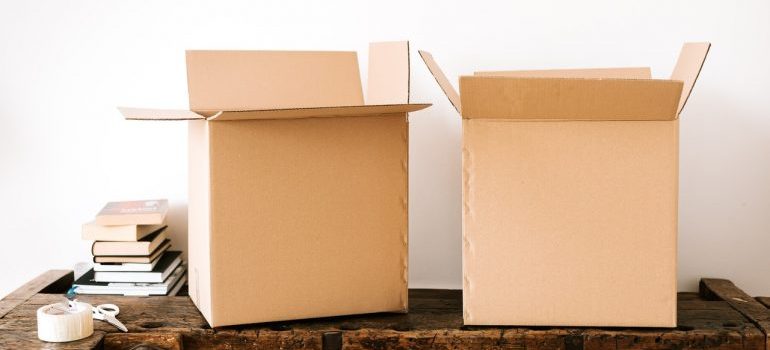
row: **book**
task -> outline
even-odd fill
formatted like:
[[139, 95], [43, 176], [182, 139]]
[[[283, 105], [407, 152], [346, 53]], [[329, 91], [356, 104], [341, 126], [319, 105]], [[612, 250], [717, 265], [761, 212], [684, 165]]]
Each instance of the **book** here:
[[160, 259], [157, 258], [148, 263], [95, 263], [93, 268], [95, 272], [106, 272], [129, 271], [152, 271], [157, 264]]
[[149, 255], [167, 239], [166, 230], [167, 229], [163, 228], [135, 242], [119, 242], [95, 241], [92, 246], [92, 255], [97, 256], [144, 256]]
[[95, 219], [96, 224], [105, 226], [122, 225], [160, 225], [164, 223], [168, 208], [168, 201], [163, 198], [158, 200], [123, 201], [121, 202], [108, 202], [98, 214]]
[[94, 221], [82, 225], [81, 237], [85, 240], [104, 241], [137, 241], [165, 227], [164, 225], [138, 225], [134, 224], [126, 225], [104, 226], [98, 224]]
[[187, 275], [183, 274], [176, 283], [169, 291], [167, 294], [169, 296], [176, 296], [187, 281]]
[[159, 283], [164, 281], [181, 263], [181, 252], [177, 251], [167, 251], [160, 259], [152, 271], [146, 272], [128, 272], [124, 271], [114, 272], [95, 271], [94, 276], [94, 281], [99, 282], [127, 282], [136, 283], [140, 282], [147, 283]]
[[104, 294], [134, 296], [167, 295], [175, 295], [170, 293], [176, 289], [176, 293], [183, 286], [186, 279], [186, 265], [180, 265], [174, 271], [166, 280], [161, 283], [134, 283], [112, 282], [107, 283], [94, 281], [94, 277], [95, 271], [90, 270], [78, 279], [73, 285], [77, 294]]
[[150, 263], [158, 258], [162, 254], [171, 247], [170, 240], [167, 239], [157, 248], [150, 254], [146, 256], [94, 256], [93, 260], [95, 264], [96, 263], [138, 263], [142, 264], [146, 263]]

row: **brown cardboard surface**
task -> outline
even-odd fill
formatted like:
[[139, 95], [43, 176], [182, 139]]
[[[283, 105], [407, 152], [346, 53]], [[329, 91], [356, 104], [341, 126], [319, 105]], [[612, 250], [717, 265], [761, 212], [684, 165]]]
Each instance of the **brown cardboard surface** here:
[[363, 96], [356, 52], [270, 51], [187, 51], [188, 82], [190, 106], [191, 110], [246, 110], [358, 105], [363, 104]]
[[604, 78], [627, 79], [651, 79], [651, 71], [649, 67], [624, 67], [622, 68], [602, 68], [580, 69], [560, 69], [538, 70], [495, 71], [480, 71], [474, 72], [474, 75], [483, 76], [527, 77], [544, 78]]
[[379, 117], [322, 118], [208, 123], [211, 131], [211, 270], [212, 326], [383, 311], [406, 311], [407, 273], [407, 122], [405, 112]]
[[463, 123], [463, 224], [464, 304], [466, 324], [676, 327], [676, 253], [678, 157], [678, 125], [677, 121], [539, 122], [519, 122], [465, 119]]
[[681, 113], [687, 101], [697, 79], [704, 63], [710, 47], [710, 43], [687, 43], [683, 45], [681, 52], [671, 76], [671, 80], [680, 80], [684, 82], [684, 85], [678, 108], [678, 113]]
[[264, 119], [291, 119], [329, 117], [364, 116], [373, 116], [396, 113], [411, 112], [427, 108], [431, 104], [395, 104], [393, 105], [375, 105], [353, 106], [302, 108], [287, 109], [265, 110], [239, 111], [223, 111], [212, 116], [207, 120], [214, 121], [239, 120]]
[[425, 64], [436, 80], [438, 84], [457, 111], [462, 114], [462, 109], [460, 96], [451, 84], [449, 80], [435, 61], [433, 57], [429, 52], [423, 51], [418, 51]]
[[408, 176], [408, 113], [425, 108], [430, 104], [408, 104], [408, 43], [373, 43], [370, 68], [375, 74], [367, 88], [375, 101], [364, 105], [355, 52], [187, 51], [191, 111], [120, 109], [126, 119], [189, 120], [189, 295], [211, 326], [217, 326], [363, 313], [407, 310]]
[[671, 80], [651, 80], [646, 68], [574, 70], [482, 72], [476, 76], [461, 77], [459, 97], [429, 54], [422, 57], [449, 98], [461, 98], [463, 122], [463, 275], [464, 323], [474, 325], [676, 327], [676, 272], [678, 189], [678, 115], [708, 52], [708, 44], [686, 44]]
[[409, 44], [406, 40], [401, 42], [385, 42], [371, 43], [369, 47], [367, 85], [367, 91], [366, 98], [367, 104], [373, 105], [384, 104], [403, 104], [409, 102], [409, 81], [410, 77], [409, 56]]
[[677, 116], [677, 108], [682, 89], [682, 83], [678, 81], [643, 79], [582, 79], [560, 78], [528, 78], [485, 76], [461, 76], [460, 81], [461, 100], [463, 118], [547, 119], [580, 120], [674, 120]]

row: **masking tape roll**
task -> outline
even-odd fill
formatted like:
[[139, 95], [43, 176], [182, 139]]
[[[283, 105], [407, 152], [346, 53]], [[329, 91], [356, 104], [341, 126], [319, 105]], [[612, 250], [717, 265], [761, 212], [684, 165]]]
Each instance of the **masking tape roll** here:
[[69, 310], [65, 303], [50, 304], [37, 309], [38, 339], [49, 342], [65, 342], [77, 340], [85, 338], [93, 334], [93, 329], [92, 306], [86, 303], [76, 302], [75, 310]]

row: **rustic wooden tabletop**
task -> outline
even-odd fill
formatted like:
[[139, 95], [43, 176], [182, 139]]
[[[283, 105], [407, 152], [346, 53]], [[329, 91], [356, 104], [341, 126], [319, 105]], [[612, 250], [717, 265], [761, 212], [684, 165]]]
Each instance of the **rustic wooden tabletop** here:
[[461, 292], [453, 290], [409, 290], [410, 312], [406, 314], [375, 314], [211, 329], [187, 296], [164, 297], [81, 296], [80, 300], [93, 304], [114, 303], [121, 307], [119, 318], [130, 330], [124, 334], [105, 322], [95, 321], [95, 334], [88, 338], [70, 343], [45, 343], [37, 339], [35, 311], [40, 306], [64, 300], [62, 294], [69, 288], [73, 278], [72, 271], [52, 270], [37, 277], [0, 301], [0, 348], [7, 349], [271, 349], [397, 349], [474, 349], [478, 348], [525, 349], [770, 349], [767, 334], [770, 329], [770, 298], [752, 298], [728, 281], [719, 279], [702, 279], [700, 293], [680, 293], [678, 308], [679, 326], [675, 329], [512, 327], [470, 327], [462, 325]]

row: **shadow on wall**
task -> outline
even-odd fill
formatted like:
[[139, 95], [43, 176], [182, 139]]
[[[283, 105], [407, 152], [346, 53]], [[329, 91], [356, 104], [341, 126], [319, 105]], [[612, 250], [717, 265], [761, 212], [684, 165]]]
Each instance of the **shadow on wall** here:
[[171, 241], [172, 246], [171, 247], [172, 250], [181, 250], [183, 253], [183, 260], [187, 262], [188, 232], [188, 207], [187, 203], [181, 202], [169, 202], [169, 210], [167, 218], [168, 230], [168, 235]]

